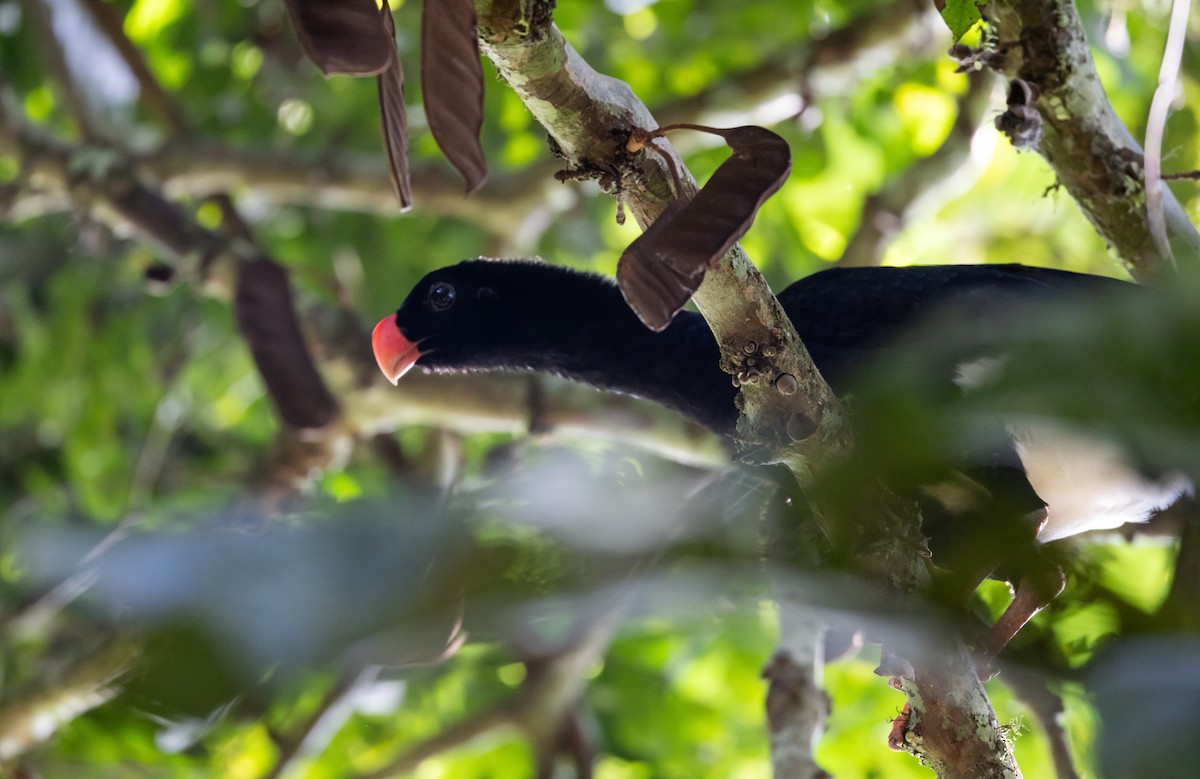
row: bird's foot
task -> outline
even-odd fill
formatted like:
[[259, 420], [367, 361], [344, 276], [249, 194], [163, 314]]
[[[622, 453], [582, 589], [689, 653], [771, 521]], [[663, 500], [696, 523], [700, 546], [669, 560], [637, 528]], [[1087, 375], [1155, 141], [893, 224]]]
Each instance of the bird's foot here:
[[911, 714], [911, 703], [906, 701], [897, 717], [893, 720], [891, 729], [888, 738], [888, 746], [893, 751], [901, 752], [908, 750], [907, 737], [909, 721]]
[[[913, 680], [916, 672], [908, 661], [890, 652], [885, 645], [882, 653], [880, 665], [875, 670], [875, 674], [889, 676], [888, 683], [893, 689], [904, 691], [904, 682]], [[894, 751], [905, 751], [909, 749], [907, 736], [912, 715], [911, 702], [906, 700], [901, 710], [893, 721], [888, 738], [888, 747]]]

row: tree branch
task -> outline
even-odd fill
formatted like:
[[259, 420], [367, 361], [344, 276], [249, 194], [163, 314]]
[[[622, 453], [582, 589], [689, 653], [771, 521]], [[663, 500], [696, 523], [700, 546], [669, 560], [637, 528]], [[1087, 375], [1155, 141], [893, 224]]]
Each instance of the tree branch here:
[[73, 661], [56, 681], [46, 681], [41, 686], [14, 697], [0, 709], [0, 761], [7, 761], [26, 752], [49, 737], [61, 727], [86, 712], [110, 700], [116, 693], [115, 680], [126, 672], [139, 652], [138, 644], [123, 638], [115, 638], [96, 650]]
[[1006, 668], [1003, 678], [1005, 683], [1023, 704], [1030, 709], [1041, 726], [1049, 745], [1057, 779], [1079, 779], [1070, 750], [1068, 736], [1061, 720], [1064, 710], [1063, 699], [1051, 689], [1044, 674], [1019, 668]]
[[[1096, 229], [1140, 281], [1152, 281], [1172, 269], [1172, 261], [1154, 244], [1146, 204], [1143, 152], [1112, 109], [1097, 74], [1083, 27], [1072, 0], [997, 0], [982, 8], [999, 37], [998, 51], [1003, 57], [998, 70], [1029, 85], [1040, 122], [1040, 137], [1030, 143], [1044, 157]], [[1173, 194], [1161, 184], [1168, 242], [1176, 259], [1183, 265], [1200, 260], [1200, 235]]]
[[1015, 779], [1021, 776], [1009, 743], [987, 698], [970, 656], [958, 637], [933, 637], [918, 651], [905, 653], [912, 659], [912, 676], [896, 675], [904, 692], [909, 696], [912, 711], [905, 734], [905, 746], [928, 763], [940, 779]]
[[762, 116], [764, 109], [782, 96], [798, 94], [800, 111], [822, 97], [843, 95], [868, 74], [909, 58], [929, 58], [941, 53], [945, 45], [944, 23], [926, 0], [895, 0], [891, 3], [868, 9], [839, 28], [774, 53], [752, 68], [732, 73], [695, 94], [656, 106], [654, 113], [662, 125], [682, 123], [710, 124], [723, 122], [722, 117], [748, 115], [761, 122], [786, 120], [787, 115]]
[[92, 138], [96, 136], [96, 128], [88, 104], [71, 73], [61, 42], [54, 31], [51, 12], [44, 0], [25, 0], [22, 4], [31, 21], [36, 34], [41, 43], [42, 54], [58, 88], [59, 94], [83, 138]]
[[[774, 776], [780, 779], [818, 779], [830, 776], [817, 765], [814, 755], [815, 736], [821, 732], [829, 710], [829, 700], [822, 687], [820, 675], [821, 659], [817, 657], [795, 658], [787, 650], [779, 650], [763, 670], [763, 676], [769, 684], [766, 700], [766, 708]], [[819, 647], [821, 631], [816, 629], [808, 642], [811, 647]]]

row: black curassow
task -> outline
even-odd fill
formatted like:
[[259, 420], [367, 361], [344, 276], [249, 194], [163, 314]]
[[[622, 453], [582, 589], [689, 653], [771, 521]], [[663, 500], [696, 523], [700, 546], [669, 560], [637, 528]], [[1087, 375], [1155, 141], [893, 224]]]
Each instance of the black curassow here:
[[[607, 390], [644, 397], [674, 409], [720, 434], [731, 435], [737, 422], [736, 388], [719, 366], [719, 347], [701, 316], [685, 310], [660, 334], [647, 329], [627, 306], [617, 286], [609, 279], [538, 262], [475, 260], [434, 271], [420, 281], [396, 313], [380, 321], [373, 332], [374, 353], [383, 372], [394, 383], [415, 364], [434, 372], [510, 370], [547, 372]], [[919, 326], [935, 313], [958, 329], [979, 334], [981, 342], [995, 341], [1015, 303], [1097, 293], [1134, 294], [1135, 285], [1096, 276], [1016, 265], [834, 268], [802, 278], [777, 295], [825, 380], [839, 397], [854, 390], [856, 378], [895, 349], [932, 334]], [[1031, 425], [1009, 424], [994, 452], [972, 453], [988, 465], [970, 472], [983, 489], [1013, 495], [1030, 516], [1029, 544], [1144, 520], [1190, 488], [1181, 478], [1150, 479], [1128, 465], [1117, 448]], [[1061, 573], [1028, 577], [1021, 571], [1016, 597], [987, 640], [984, 654], [993, 655], [1061, 588]], [[969, 387], [988, 357], [978, 352], [934, 378], [951, 391]], [[975, 583], [990, 571], [979, 570]]]

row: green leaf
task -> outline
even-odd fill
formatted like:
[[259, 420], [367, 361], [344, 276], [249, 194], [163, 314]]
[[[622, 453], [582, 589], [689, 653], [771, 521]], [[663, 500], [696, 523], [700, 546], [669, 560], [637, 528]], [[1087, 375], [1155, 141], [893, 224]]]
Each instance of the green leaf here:
[[974, 0], [946, 0], [945, 4], [941, 11], [941, 16], [946, 23], [956, 42], [982, 17]]

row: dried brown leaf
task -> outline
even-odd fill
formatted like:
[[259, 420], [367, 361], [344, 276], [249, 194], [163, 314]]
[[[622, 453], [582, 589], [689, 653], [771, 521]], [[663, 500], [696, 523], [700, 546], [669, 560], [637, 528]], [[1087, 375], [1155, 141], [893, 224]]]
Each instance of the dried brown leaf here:
[[428, 125], [439, 147], [466, 181], [468, 194], [478, 189], [486, 180], [487, 166], [479, 136], [483, 120], [483, 75], [478, 46], [474, 0], [425, 0], [422, 18], [421, 80]]
[[702, 281], [704, 269], [690, 270], [680, 268], [673, 260], [673, 242], [676, 237], [671, 223], [688, 205], [683, 199], [671, 202], [655, 221], [625, 251], [620, 259], [617, 271], [618, 285], [627, 303], [645, 325], [658, 333], [668, 326], [676, 313], [684, 306]]
[[344, 74], [366, 76], [382, 73], [396, 59], [394, 35], [388, 36], [380, 22], [379, 10], [374, 0], [284, 0], [302, 46], [308, 56], [325, 75]]
[[377, 77], [382, 132], [389, 173], [394, 192], [403, 212], [412, 208], [412, 197], [408, 158], [407, 120], [404, 93], [404, 79], [401, 61], [395, 49], [395, 29], [388, 2], [384, 0], [382, 8], [382, 27], [391, 43], [393, 54], [391, 65]]
[[695, 129], [721, 135], [733, 152], [690, 201], [673, 211], [671, 207], [624, 251], [617, 272], [618, 283], [630, 307], [649, 328], [660, 331], [666, 327], [703, 281], [704, 273], [724, 255], [749, 228], [761, 204], [782, 186], [791, 168], [790, 151], [785, 140], [765, 128], [750, 126], [727, 129], [715, 129], [692, 125], [681, 125], [662, 129]]
[[285, 269], [271, 259], [260, 258], [240, 264], [234, 303], [235, 317], [280, 418], [292, 427], [300, 429], [321, 429], [333, 421], [338, 414], [337, 403], [326, 386], [305, 343], [294, 307], [291, 287]]

